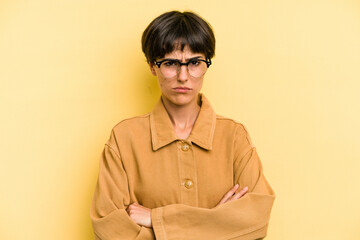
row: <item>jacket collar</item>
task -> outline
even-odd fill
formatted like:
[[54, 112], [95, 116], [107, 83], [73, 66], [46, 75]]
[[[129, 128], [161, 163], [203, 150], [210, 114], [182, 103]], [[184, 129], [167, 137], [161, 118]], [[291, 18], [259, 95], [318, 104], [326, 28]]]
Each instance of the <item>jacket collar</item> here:
[[[211, 106], [208, 100], [201, 93], [201, 106], [200, 111], [191, 133], [187, 140], [192, 142], [201, 147], [207, 150], [211, 150], [215, 128], [216, 122], [216, 115]], [[160, 99], [153, 110], [150, 115], [150, 124], [152, 143], [152, 147], [154, 151], [176, 140], [181, 140], [176, 134], [172, 124], [169, 116], [165, 108], [161, 99]]]

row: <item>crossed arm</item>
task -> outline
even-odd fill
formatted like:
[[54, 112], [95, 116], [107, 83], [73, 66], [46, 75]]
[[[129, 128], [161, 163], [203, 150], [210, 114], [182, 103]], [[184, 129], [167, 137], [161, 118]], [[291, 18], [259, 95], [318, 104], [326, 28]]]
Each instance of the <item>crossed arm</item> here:
[[[145, 227], [152, 228], [151, 213], [151, 209], [145, 207], [136, 203], [133, 203], [128, 206], [126, 210], [127, 213], [134, 222], [139, 225]], [[239, 189], [239, 185], [237, 184], [231, 188], [223, 197], [220, 201], [215, 207], [215, 208], [221, 205], [222, 204], [233, 201], [240, 198], [245, 195], [248, 190], [248, 187], [244, 187], [238, 191], [237, 190]]]
[[[156, 239], [174, 238], [183, 239], [189, 236], [193, 239], [234, 239], [251, 240], [265, 237], [272, 205], [275, 197], [274, 193], [264, 177], [261, 164], [254, 147], [235, 159], [234, 164], [234, 183], [238, 183], [226, 193], [217, 205], [212, 209], [192, 207], [184, 204], [176, 204], [150, 209], [135, 203], [129, 204], [130, 199], [128, 191], [128, 178], [123, 168], [121, 158], [111, 146], [107, 145], [104, 150], [102, 160], [100, 164], [100, 170], [97, 187], [95, 191], [90, 214], [96, 239], [108, 240], [121, 239]], [[243, 189], [238, 186], [248, 186]]]

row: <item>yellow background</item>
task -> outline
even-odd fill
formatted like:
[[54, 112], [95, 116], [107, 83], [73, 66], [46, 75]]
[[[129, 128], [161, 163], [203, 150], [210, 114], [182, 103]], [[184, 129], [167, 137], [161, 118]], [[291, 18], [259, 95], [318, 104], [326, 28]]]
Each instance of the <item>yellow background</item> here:
[[277, 194], [268, 233], [268, 240], [359, 239], [360, 231], [360, 126], [360, 2], [356, 0], [333, 0], [211, 1], [207, 0], [189, 1], [118, 1], [53, 0], [15, 1], [0, 1], [0, 107], [1, 111], [0, 140], [1, 167], [0, 184], [0, 239], [73, 240], [93, 239], [89, 216], [89, 209], [97, 177], [100, 154], [113, 126], [122, 119], [149, 112], [159, 96], [156, 79], [151, 75], [141, 51], [140, 40], [142, 32], [152, 19], [165, 11], [176, 9], [195, 11], [212, 23], [217, 39], [216, 56], [206, 76], [203, 91], [219, 114], [234, 118], [246, 125], [259, 152], [268, 179]]

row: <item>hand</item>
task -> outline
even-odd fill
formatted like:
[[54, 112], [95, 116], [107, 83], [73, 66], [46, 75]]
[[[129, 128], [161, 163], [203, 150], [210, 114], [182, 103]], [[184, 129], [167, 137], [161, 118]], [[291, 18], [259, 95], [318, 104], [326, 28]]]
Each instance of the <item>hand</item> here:
[[235, 194], [236, 190], [237, 191], [239, 187], [239, 185], [237, 184], [229, 190], [220, 201], [216, 206], [217, 207], [221, 205], [222, 204], [233, 201], [234, 200], [238, 199], [244, 196], [248, 190], [248, 187], [246, 187], [242, 188], [239, 192]]
[[151, 209], [145, 207], [136, 203], [133, 203], [128, 206], [126, 210], [128, 214], [133, 221], [139, 225], [150, 228], [152, 227], [151, 214]]

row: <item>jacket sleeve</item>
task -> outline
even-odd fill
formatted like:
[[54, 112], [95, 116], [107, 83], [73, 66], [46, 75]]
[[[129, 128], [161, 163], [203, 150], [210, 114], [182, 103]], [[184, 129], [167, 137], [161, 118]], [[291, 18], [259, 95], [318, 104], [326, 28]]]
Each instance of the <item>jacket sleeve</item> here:
[[148, 240], [155, 239], [154, 234], [152, 229], [137, 225], [128, 215], [125, 209], [126, 209], [130, 202], [127, 177], [123, 167], [120, 155], [116, 149], [111, 143], [114, 139], [113, 133], [108, 143], [105, 145], [100, 162], [100, 167], [98, 180], [91, 207], [90, 215], [96, 240], [109, 240], [144, 239]]
[[249, 186], [248, 193], [241, 198], [221, 205], [212, 209], [192, 207], [187, 205], [177, 204], [152, 209], [152, 223], [157, 240], [170, 239], [232, 239], [251, 240], [265, 238], [271, 210], [275, 195], [273, 191], [264, 177], [261, 163], [255, 148], [252, 144], [244, 127], [243, 132], [246, 134], [241, 134], [236, 144], [241, 145], [233, 163], [234, 167], [234, 171], [233, 175], [235, 183], [239, 183], [240, 187]]

